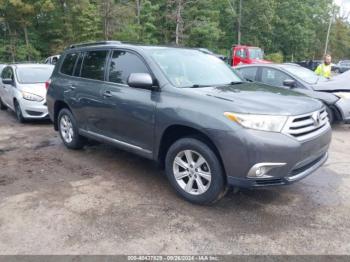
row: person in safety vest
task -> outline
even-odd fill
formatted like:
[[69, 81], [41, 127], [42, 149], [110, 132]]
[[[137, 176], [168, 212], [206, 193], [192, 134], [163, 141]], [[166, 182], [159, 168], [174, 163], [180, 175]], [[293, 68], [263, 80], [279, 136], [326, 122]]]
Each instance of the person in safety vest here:
[[325, 78], [330, 78], [331, 76], [331, 67], [332, 69], [331, 61], [331, 57], [328, 53], [324, 58], [324, 62], [317, 67], [315, 71], [316, 74], [320, 76], [327, 77]]

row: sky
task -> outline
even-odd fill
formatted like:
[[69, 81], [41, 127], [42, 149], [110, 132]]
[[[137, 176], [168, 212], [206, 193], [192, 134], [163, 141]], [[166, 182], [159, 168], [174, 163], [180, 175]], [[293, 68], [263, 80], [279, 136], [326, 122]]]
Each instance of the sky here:
[[[339, 6], [341, 7], [341, 14], [345, 16], [350, 14], [350, 0], [335, 0], [335, 3]], [[349, 17], [350, 19], [350, 16]]]

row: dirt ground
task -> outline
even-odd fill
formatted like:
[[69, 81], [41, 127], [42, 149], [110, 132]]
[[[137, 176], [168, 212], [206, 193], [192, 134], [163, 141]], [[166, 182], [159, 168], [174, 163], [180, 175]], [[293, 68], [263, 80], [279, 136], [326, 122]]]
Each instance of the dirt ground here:
[[65, 148], [49, 122], [18, 124], [11, 112], [0, 112], [0, 254], [350, 254], [350, 126], [339, 125], [335, 127], [328, 163], [314, 174], [302, 181], [291, 186], [256, 190], [242, 190], [237, 193], [230, 192], [221, 202], [211, 207], [194, 206], [177, 197], [169, 185], [163, 173], [148, 161], [106, 145], [91, 145], [80, 151], [72, 151]]

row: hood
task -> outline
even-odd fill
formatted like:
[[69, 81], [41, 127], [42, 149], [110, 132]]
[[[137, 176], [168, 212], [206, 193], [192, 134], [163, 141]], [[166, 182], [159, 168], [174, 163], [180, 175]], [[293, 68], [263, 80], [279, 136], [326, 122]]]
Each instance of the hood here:
[[45, 100], [47, 89], [46, 91], [45, 83], [37, 83], [33, 84], [20, 84], [20, 90], [37, 95], [38, 95], [44, 98]]
[[317, 100], [308, 97], [302, 94], [292, 91], [260, 84], [243, 82], [245, 83], [229, 86], [207, 87], [203, 88], [192, 88], [191, 91], [204, 96], [209, 97], [214, 100], [223, 103], [225, 108], [224, 110], [242, 113], [258, 114], [277, 115], [298, 115], [307, 113], [318, 110], [322, 107], [322, 103]]
[[316, 84], [312, 85], [312, 88], [317, 91], [326, 91], [330, 92], [339, 91], [346, 91], [350, 92], [350, 71], [347, 71], [328, 80], [322, 81], [320, 81]]

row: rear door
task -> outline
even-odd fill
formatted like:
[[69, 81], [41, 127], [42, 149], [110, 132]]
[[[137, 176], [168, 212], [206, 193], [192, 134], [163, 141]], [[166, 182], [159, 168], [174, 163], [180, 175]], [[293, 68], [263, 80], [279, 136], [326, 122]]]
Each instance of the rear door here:
[[74, 99], [75, 99], [77, 115], [80, 121], [80, 125], [83, 129], [94, 132], [100, 133], [99, 126], [103, 123], [106, 110], [102, 93], [105, 87], [105, 82], [104, 82], [107, 63], [107, 58], [110, 51], [106, 49], [101, 50], [94, 50], [83, 52], [77, 61], [77, 64], [73, 75], [74, 75], [77, 80], [73, 85]]

